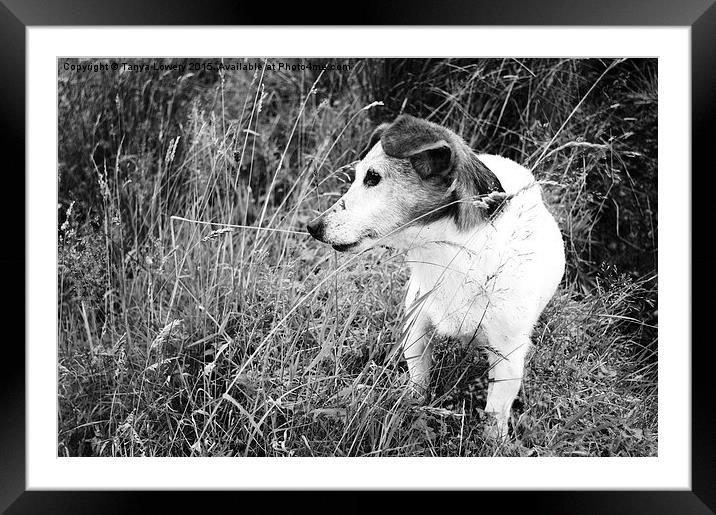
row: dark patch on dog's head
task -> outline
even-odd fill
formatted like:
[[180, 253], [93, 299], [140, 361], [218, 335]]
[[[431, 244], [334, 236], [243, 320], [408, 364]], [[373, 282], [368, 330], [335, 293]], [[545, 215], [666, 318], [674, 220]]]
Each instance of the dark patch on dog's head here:
[[477, 156], [459, 136], [450, 130], [434, 123], [407, 115], [401, 115], [390, 125], [380, 127], [379, 137], [384, 151], [388, 156], [409, 160], [412, 167], [424, 182], [425, 186], [430, 188], [435, 199], [434, 205], [427, 206], [419, 223], [427, 223], [446, 217], [453, 217], [456, 224], [460, 229], [466, 229], [473, 226], [488, 213], [474, 206], [470, 199], [496, 191], [500, 192], [504, 191], [498, 178]]
[[401, 115], [383, 131], [380, 139], [384, 152], [389, 156], [404, 159], [409, 159], [416, 172], [424, 179], [433, 176], [443, 176], [449, 174], [452, 169], [456, 154], [451, 141], [456, 135], [436, 124], [407, 115]]

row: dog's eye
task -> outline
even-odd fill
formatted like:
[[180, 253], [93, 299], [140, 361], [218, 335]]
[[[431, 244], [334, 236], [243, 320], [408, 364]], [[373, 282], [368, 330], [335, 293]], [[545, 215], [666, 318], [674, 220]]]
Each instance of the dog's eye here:
[[381, 181], [381, 176], [371, 169], [366, 174], [363, 181], [364, 185], [370, 187], [375, 186]]

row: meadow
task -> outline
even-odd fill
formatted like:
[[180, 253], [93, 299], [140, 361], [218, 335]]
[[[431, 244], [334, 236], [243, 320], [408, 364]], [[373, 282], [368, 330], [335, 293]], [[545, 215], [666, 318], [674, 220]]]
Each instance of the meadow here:
[[[280, 60], [297, 65], [283, 70], [269, 69], [270, 60], [223, 60], [264, 65], [261, 69], [219, 69], [217, 60], [125, 60], [157, 66], [94, 72], [67, 70], [62, 63], [93, 64], [93, 60], [58, 61], [58, 456], [653, 456], [657, 454], [657, 61], [652, 59], [400, 59]], [[430, 403], [418, 406], [405, 394], [406, 367], [397, 350], [407, 270], [398, 251], [379, 248], [357, 256], [337, 253], [306, 235], [304, 224], [335, 201], [351, 182], [351, 167], [375, 126], [403, 112], [430, 119], [456, 130], [476, 151], [507, 156], [532, 169], [563, 232], [568, 263], [565, 278], [533, 334], [534, 345], [523, 387], [514, 408], [511, 439], [500, 444], [483, 438], [487, 366], [479, 348], [444, 339], [437, 341]], [[328, 71], [302, 65], [327, 62], [341, 66]]]

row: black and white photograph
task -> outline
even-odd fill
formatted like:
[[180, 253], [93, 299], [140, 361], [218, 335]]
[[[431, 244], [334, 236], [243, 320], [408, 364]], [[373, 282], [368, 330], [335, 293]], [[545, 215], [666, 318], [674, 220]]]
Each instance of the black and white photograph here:
[[658, 338], [657, 143], [659, 66], [656, 58], [446, 58], [77, 57], [57, 59], [57, 457], [658, 457]]

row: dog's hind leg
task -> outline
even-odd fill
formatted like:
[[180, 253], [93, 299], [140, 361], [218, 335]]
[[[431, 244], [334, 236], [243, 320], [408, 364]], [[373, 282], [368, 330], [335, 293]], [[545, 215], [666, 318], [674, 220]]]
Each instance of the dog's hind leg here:
[[508, 427], [512, 405], [520, 389], [524, 369], [525, 359], [530, 347], [529, 337], [524, 337], [516, 340], [512, 340], [509, 349], [505, 351], [499, 347], [488, 349], [489, 371], [489, 381], [486, 405], [485, 411], [496, 419], [493, 425], [487, 425], [486, 434], [490, 437], [501, 439], [507, 437]]

